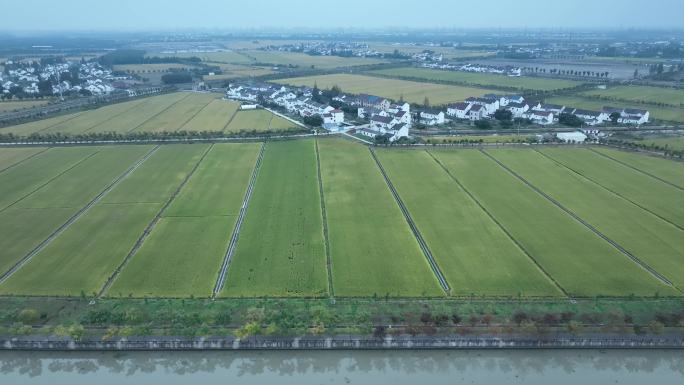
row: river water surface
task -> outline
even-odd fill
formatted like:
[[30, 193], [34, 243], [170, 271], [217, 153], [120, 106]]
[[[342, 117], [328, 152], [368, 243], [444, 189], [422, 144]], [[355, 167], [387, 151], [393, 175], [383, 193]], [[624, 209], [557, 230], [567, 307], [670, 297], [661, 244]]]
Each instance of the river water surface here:
[[624, 384], [684, 384], [684, 351], [670, 350], [605, 350], [528, 350], [524, 351], [393, 351], [235, 352], [67, 353], [0, 352], [0, 385], [41, 384], [63, 385], [88, 384], [104, 385], [111, 384], [191, 384], [195, 385], [214, 384], [389, 384], [393, 385], [408, 384], [428, 385], [445, 384], [551, 384], [555, 385]]

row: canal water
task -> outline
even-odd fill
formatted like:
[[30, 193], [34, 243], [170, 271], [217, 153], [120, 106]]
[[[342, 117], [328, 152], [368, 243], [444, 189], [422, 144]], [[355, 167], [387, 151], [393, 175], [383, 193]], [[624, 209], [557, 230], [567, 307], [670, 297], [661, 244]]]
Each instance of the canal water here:
[[668, 350], [604, 350], [535, 350], [531, 351], [379, 351], [249, 352], [58, 353], [0, 352], [0, 385], [40, 384], [62, 385], [89, 384], [103, 385], [112, 384], [198, 384], [291, 384], [296, 385], [319, 384], [416, 384], [420, 385], [455, 384], [551, 384], [555, 385], [626, 384], [684, 384], [684, 351]]

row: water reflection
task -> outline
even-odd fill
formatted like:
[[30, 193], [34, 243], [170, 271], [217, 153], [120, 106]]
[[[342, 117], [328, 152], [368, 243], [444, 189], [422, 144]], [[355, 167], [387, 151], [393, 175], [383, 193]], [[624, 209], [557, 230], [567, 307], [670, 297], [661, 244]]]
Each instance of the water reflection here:
[[285, 376], [319, 380], [309, 383], [336, 382], [343, 383], [372, 376], [377, 380], [390, 376], [394, 385], [411, 378], [431, 378], [436, 381], [450, 379], [451, 383], [490, 376], [501, 379], [534, 379], [546, 376], [546, 380], [563, 376], [607, 374], [619, 382], [628, 382], [635, 375], [658, 375], [662, 384], [671, 380], [684, 381], [684, 354], [680, 351], [593, 351], [567, 350], [563, 351], [477, 351], [311, 352], [187, 352], [161, 353], [54, 353], [0, 352], [0, 379], [13, 379], [11, 383], [30, 380], [50, 379], [50, 384], [75, 383], [96, 374], [98, 378], [128, 380], [145, 377], [147, 379], [158, 378], [160, 382], [169, 383], [164, 377], [193, 376], [231, 378], [259, 378], [259, 383], [281, 383], [276, 380]]

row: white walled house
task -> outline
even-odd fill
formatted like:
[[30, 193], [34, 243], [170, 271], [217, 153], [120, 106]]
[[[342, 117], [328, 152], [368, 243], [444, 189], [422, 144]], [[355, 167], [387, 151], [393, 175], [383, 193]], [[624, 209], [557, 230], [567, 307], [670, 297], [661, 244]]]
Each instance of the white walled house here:
[[550, 112], [554, 114], [555, 115], [559, 115], [565, 111], [565, 106], [558, 105], [552, 104], [543, 104], [539, 106], [532, 109], [536, 111], [546, 112]]
[[336, 109], [331, 111], [330, 111], [322, 115], [324, 122], [324, 124], [336, 124], [338, 125], [344, 123], [344, 112], [340, 110]]
[[485, 110], [481, 112], [483, 116], [489, 116], [494, 114], [500, 107], [500, 103], [499, 99], [495, 98], [476, 98], [472, 97], [467, 99], [465, 101], [475, 105], [481, 105]]
[[467, 118], [472, 121], [477, 121], [483, 119], [485, 116], [485, 112], [486, 110], [484, 106], [477, 104], [471, 106], [467, 114]]
[[420, 115], [420, 122], [428, 126], [440, 125], [445, 123], [445, 116], [444, 112], [440, 111], [421, 111], [419, 117]]
[[588, 136], [583, 133], [578, 131], [578, 132], [563, 133], [559, 133], [555, 136], [560, 140], [567, 143], [581, 143], [585, 141], [586, 141], [587, 137]]
[[542, 125], [549, 125], [554, 123], [554, 116], [553, 112], [543, 111], [531, 111], [523, 115], [534, 123]]
[[513, 118], [520, 118], [524, 116], [524, 114], [528, 112], [530, 108], [528, 104], [524, 103], [512, 102], [507, 105], [506, 109], [510, 111], [512, 114]]
[[469, 103], [462, 102], [454, 104], [448, 106], [447, 113], [448, 116], [459, 119], [468, 119], [468, 113], [473, 105]]

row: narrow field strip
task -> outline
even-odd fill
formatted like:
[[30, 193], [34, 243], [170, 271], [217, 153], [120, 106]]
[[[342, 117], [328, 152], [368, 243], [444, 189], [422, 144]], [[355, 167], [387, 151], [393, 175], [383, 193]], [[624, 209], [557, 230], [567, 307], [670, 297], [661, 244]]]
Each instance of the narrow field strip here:
[[43, 188], [97, 154], [102, 150], [98, 147], [84, 148], [78, 149], [56, 149], [36, 158], [20, 166], [0, 175], [0, 214]]
[[241, 207], [226, 250], [212, 294], [212, 298], [214, 298], [223, 290], [226, 280], [227, 272], [232, 260], [240, 235], [240, 233], [253, 191], [261, 166], [266, 146], [266, 144], [262, 143], [258, 156], [252, 171], [251, 175]]
[[237, 297], [325, 297], [329, 296], [320, 196], [318, 185], [315, 140], [299, 140], [268, 143], [257, 175], [254, 193], [245, 203], [246, 215], [224, 285], [223, 295]]
[[[101, 286], [96, 296], [102, 297], [112, 285], [121, 272], [135, 255], [158, 223], [165, 212], [180, 192], [197, 170], [202, 162], [213, 147], [213, 144], [208, 146], [200, 146], [194, 149], [194, 153], [188, 153], [191, 157], [181, 158], [183, 167], [173, 167], [168, 169], [168, 173], [161, 173], [168, 179], [164, 181], [157, 180], [146, 187], [160, 186], [162, 182], [167, 182], [166, 186], [169, 186], [176, 189], [172, 193], [160, 192], [159, 197], [166, 200], [162, 207], [155, 211], [155, 214], [142, 231], [134, 234], [140, 234], [119, 264], [109, 276], [103, 284], [100, 282]], [[145, 189], [145, 183], [141, 186], [137, 183], [132, 183], [138, 188]], [[178, 175], [182, 175], [181, 180], [174, 183], [172, 179], [176, 179]], [[133, 196], [138, 195], [133, 191], [127, 191], [128, 195]], [[174, 162], [170, 162], [175, 166], [179, 166]], [[181, 154], [173, 154], [174, 157]], [[155, 172], [157, 176], [160, 174]]]
[[490, 150], [489, 155], [525, 183], [556, 204], [574, 218], [622, 252], [626, 256], [666, 284], [684, 285], [684, 266], [681, 262], [684, 258], [684, 232], [671, 224], [619, 197], [539, 153], [535, 152], [510, 150]]
[[371, 296], [414, 297], [443, 297], [444, 293], [430, 267], [367, 148], [343, 139], [334, 138], [319, 141], [321, 167], [328, 223], [335, 295], [342, 297]]
[[481, 149], [481, 152], [497, 163], [504, 169], [510, 173], [533, 190], [563, 211], [579, 223], [580, 223], [596, 235], [610, 244], [623, 254], [663, 283], [672, 287], [672, 282], [667, 278], [619, 244], [619, 243], [609, 237], [574, 212], [527, 180], [527, 179], [511, 169], [495, 157]]
[[259, 143], [244, 144], [215, 144], [183, 187], [165, 210], [152, 230], [108, 289], [104, 291], [104, 296], [163, 297], [211, 297], [226, 250], [231, 232], [234, 227], [259, 151]]
[[[2, 289], [2, 284], [6, 281], [17, 271], [23, 266], [30, 261], [32, 257], [36, 255], [51, 243], [55, 239], [86, 213], [102, 199], [107, 193], [113, 189], [127, 176], [134, 171], [158, 149], [158, 145], [148, 151], [143, 157], [139, 159], [132, 165], [107, 185], [95, 196], [82, 207], [72, 215], [69, 219], [56, 229], [46, 238], [31, 250], [24, 256], [19, 259], [9, 270], [0, 275], [0, 289]], [[114, 161], [114, 159], [106, 159], [103, 161]], [[100, 184], [95, 184], [99, 189]], [[124, 158], [118, 161], [124, 161]], [[126, 165], [131, 163], [122, 163]]]
[[172, 101], [172, 103], [167, 105], [162, 109], [154, 114], [146, 118], [141, 122], [135, 126], [131, 128], [125, 131], [131, 133], [129, 132], [138, 131], [142, 127], [149, 123], [149, 122], [162, 115], [166, 112], [170, 110], [177, 105], [182, 102], [190, 96], [190, 93], [181, 97], [180, 99]]
[[6, 148], [0, 149], [0, 174], [14, 167], [16, 167], [51, 149], [49, 148], [32, 148]]
[[[600, 149], [588, 148], [593, 152], [632, 169], [636, 171], [679, 189], [684, 190], [684, 174], [684, 163], [665, 159], [660, 159], [647, 155], [643, 155], [627, 153], [618, 150], [606, 149], [602, 148]], [[675, 170], [679, 170], [679, 173], [669, 173], [664, 170], [668, 169]], [[680, 181], [681, 184], [673, 183], [673, 181]]]
[[555, 288], [552, 280], [537, 268], [535, 264], [497, 225], [448, 171], [429, 152], [410, 150], [386, 150], [378, 149], [377, 155], [433, 253], [451, 287], [451, 296], [499, 296], [554, 297], [562, 295], [562, 290]]
[[206, 131], [223, 131], [229, 123], [239, 108], [240, 104], [236, 102], [219, 99], [215, 99], [205, 106], [201, 111], [185, 124], [181, 128], [180, 130], [197, 132]]
[[316, 162], [317, 178], [319, 193], [319, 197], [321, 208], [321, 215], [323, 231], [323, 235], [326, 259], [326, 269], [328, 285], [328, 292], [331, 298], [335, 297], [332, 275], [332, 259], [330, 250], [328, 221], [325, 201], [320, 158], [320, 152], [318, 143], [318, 139], [315, 139]]
[[188, 95], [178, 92], [142, 99], [142, 103], [133, 108], [127, 114], [121, 115], [116, 119], [106, 121], [89, 131], [95, 133], [115, 132], [122, 133], [130, 132], [132, 128], [136, 127], [145, 121], [162, 112], [170, 106], [186, 97]]
[[376, 155], [372, 147], [368, 147], [373, 159], [378, 167], [387, 185], [402, 213], [431, 268], [445, 293], [449, 295], [451, 289], [439, 266], [435, 260], [428, 246], [398, 193], [386, 173], [382, 165]]
[[551, 277], [573, 297], [614, 296], [627, 296], [631, 294], [638, 296], [675, 295], [679, 293], [627, 258], [623, 254], [534, 190], [500, 166], [493, 160], [478, 150], [432, 150], [432, 154], [444, 165], [500, 224]]
[[[680, 190], [684, 191], [684, 187], [682, 187], [669, 181], [651, 173], [647, 171], [645, 171], [630, 164], [614, 157], [602, 151], [595, 151], [597, 149], [589, 148], [587, 149], [591, 151], [631, 169], [639, 173], [650, 176], [652, 178], [669, 185]], [[684, 163], [681, 168], [684, 170]]]
[[144, 99], [139, 99], [134, 101], [123, 103], [127, 105], [127, 108], [125, 108], [121, 111], [117, 113], [113, 114], [109, 113], [101, 112], [105, 117], [105, 119], [98, 123], [82, 131], [82, 133], [87, 133], [94, 129], [103, 125], [103, 124], [113, 120], [117, 120], [121, 117], [129, 113], [145, 103], [147, 101]]
[[585, 178], [615, 195], [620, 197], [647, 212], [684, 231], [684, 192], [670, 185], [655, 181], [647, 176], [632, 170], [588, 150], [570, 150], [566, 153], [557, 151], [560, 149], [542, 149], [539, 153], [556, 163]]
[[18, 135], [25, 135], [27, 136], [33, 133], [37, 133], [66, 121], [74, 119], [85, 112], [78, 112], [35, 121], [14, 126], [8, 126], [0, 128], [0, 132], [7, 133], [12, 133]]
[[51, 127], [40, 132], [44, 134], [56, 133], [65, 134], [78, 134], [83, 133], [97, 126], [109, 121], [118, 119], [118, 117], [127, 112], [143, 101], [141, 100], [134, 100], [125, 102], [106, 105], [93, 110], [89, 110], [75, 118]]

